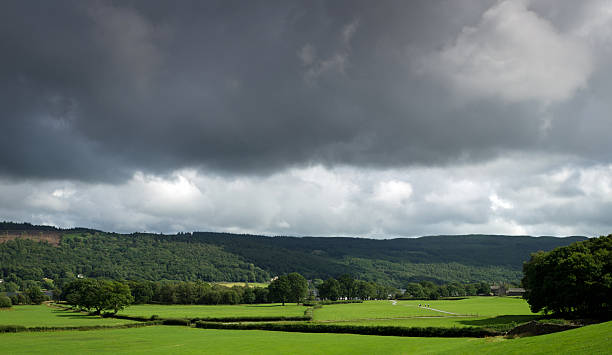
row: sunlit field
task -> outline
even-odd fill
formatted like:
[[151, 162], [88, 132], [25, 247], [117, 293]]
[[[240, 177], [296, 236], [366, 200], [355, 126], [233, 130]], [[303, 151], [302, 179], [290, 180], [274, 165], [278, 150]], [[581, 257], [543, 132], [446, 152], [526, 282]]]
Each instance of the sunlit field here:
[[526, 301], [520, 298], [498, 297], [472, 297], [467, 299], [453, 300], [419, 301], [367, 301], [361, 304], [343, 304], [327, 305], [320, 309], [316, 310], [314, 319], [318, 321], [329, 320], [367, 320], [389, 318], [469, 316], [475, 318], [492, 317], [502, 315], [533, 315]]
[[5, 310], [0, 309], [0, 325], [18, 325], [28, 327], [71, 327], [100, 325], [107, 326], [117, 325], [129, 323], [133, 323], [132, 321], [109, 318], [102, 318], [98, 316], [91, 316], [78, 312], [67, 310], [52, 308], [45, 305], [18, 305]]
[[507, 339], [499, 337], [482, 339], [466, 338], [412, 338], [335, 334], [313, 334], [259, 331], [206, 330], [184, 327], [159, 326], [129, 329], [85, 331], [41, 332], [32, 333], [0, 334], [2, 352], [6, 354], [33, 354], [42, 352], [55, 354], [66, 353], [102, 353], [165, 354], [170, 353], [193, 354], [345, 354], [469, 354], [485, 353], [506, 354], [609, 354], [612, 347], [612, 321], [564, 332], [534, 337], [515, 339]]
[[[12, 333], [0, 333], [1, 354], [10, 354], [47, 353], [134, 353], [237, 354], [277, 354], [281, 353], [302, 354], [465, 354], [486, 353], [509, 354], [608, 354], [612, 346], [612, 322], [547, 335], [512, 339], [500, 336], [485, 338], [458, 338], [410, 337], [252, 330], [223, 330], [203, 329], [185, 326], [152, 326], [139, 328], [74, 331], [52, 331]], [[540, 316], [530, 312], [525, 301], [517, 298], [474, 297], [460, 300], [420, 301], [369, 301], [362, 303], [326, 305], [314, 310], [314, 320], [310, 323], [413, 327], [479, 327], [506, 330]], [[197, 318], [302, 316], [307, 306], [273, 304], [269, 305], [222, 305], [218, 306], [182, 305], [137, 305], [129, 307], [121, 313], [144, 317], [156, 315], [162, 318]], [[104, 326], [122, 325], [130, 321], [108, 318], [103, 318], [42, 306], [15, 306], [10, 309], [0, 311], [0, 325], [21, 325], [29, 327]]]
[[288, 303], [283, 306], [279, 304], [238, 305], [135, 305], [127, 308], [118, 314], [125, 315], [143, 317], [149, 317], [156, 315], [162, 318], [209, 318], [232, 317], [279, 317], [283, 316], [288, 317], [303, 316], [306, 307], [292, 303]]

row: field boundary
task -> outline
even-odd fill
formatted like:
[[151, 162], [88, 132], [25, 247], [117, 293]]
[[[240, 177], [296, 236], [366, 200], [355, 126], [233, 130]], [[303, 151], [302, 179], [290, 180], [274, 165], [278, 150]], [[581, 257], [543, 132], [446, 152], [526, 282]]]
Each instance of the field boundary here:
[[503, 335], [504, 333], [492, 330], [474, 327], [449, 328], [437, 327], [407, 327], [385, 326], [365, 326], [343, 325], [328, 324], [306, 323], [281, 324], [277, 323], [259, 323], [255, 324], [243, 323], [227, 323], [209, 322], [197, 321], [194, 327], [205, 329], [251, 330], [281, 331], [286, 332], [319, 333], [330, 333], [353, 334], [366, 335], [389, 336], [416, 337], [467, 337], [478, 338]]
[[96, 330], [113, 329], [135, 328], [158, 325], [162, 325], [163, 321], [151, 321], [147, 322], [144, 322], [115, 325], [103, 325], [81, 326], [61, 326], [55, 327], [51, 326], [29, 327], [18, 325], [0, 325], [0, 333], [8, 333], [31, 332], [42, 332], [65, 331], [77, 330], [82, 331]]

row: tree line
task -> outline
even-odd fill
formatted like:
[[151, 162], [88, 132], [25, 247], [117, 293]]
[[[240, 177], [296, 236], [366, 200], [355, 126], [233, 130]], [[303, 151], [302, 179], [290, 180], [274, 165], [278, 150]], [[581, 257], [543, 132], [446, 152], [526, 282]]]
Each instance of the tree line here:
[[395, 294], [399, 291], [394, 288], [378, 284], [371, 281], [356, 280], [351, 275], [345, 274], [336, 279], [334, 278], [330, 278], [322, 282], [316, 286], [318, 290], [318, 296], [322, 299], [335, 301], [341, 299], [353, 300], [356, 299], [362, 300], [381, 299], [387, 299]]
[[[130, 304], [144, 304], [148, 303], [171, 304], [200, 304], [205, 305], [230, 304], [236, 304], [287, 303], [302, 303], [308, 300], [314, 300], [317, 293], [321, 299], [330, 300], [336, 300], [342, 297], [349, 299], [387, 299], [392, 294], [393, 289], [370, 282], [356, 280], [348, 275], [344, 275], [337, 280], [331, 279], [324, 281], [309, 283], [300, 273], [290, 273], [276, 278], [266, 287], [235, 286], [230, 287], [202, 282], [189, 282], [115, 281], [96, 279], [76, 279], [65, 285], [61, 292], [60, 298], [73, 306], [98, 314], [104, 312], [116, 313]], [[330, 283], [338, 285], [338, 294], [328, 292], [334, 292], [335, 287], [326, 288]]]
[[61, 293], [60, 299], [85, 310], [98, 312], [108, 310], [120, 310], [113, 307], [106, 307], [105, 299], [120, 291], [124, 300], [130, 301], [123, 306], [130, 304], [145, 304], [149, 303], [166, 304], [200, 304], [204, 305], [268, 303], [268, 289], [260, 287], [237, 286], [229, 287], [201, 282], [182, 282], [124, 281], [126, 282], [89, 279], [76, 279], [65, 286]]
[[429, 281], [422, 281], [417, 283], [415, 282], [407, 284], [405, 293], [403, 298], [436, 300], [437, 299], [448, 297], [457, 297], [483, 295], [489, 295], [490, 291], [490, 284], [485, 282], [464, 284], [455, 282], [447, 284], [439, 285]]

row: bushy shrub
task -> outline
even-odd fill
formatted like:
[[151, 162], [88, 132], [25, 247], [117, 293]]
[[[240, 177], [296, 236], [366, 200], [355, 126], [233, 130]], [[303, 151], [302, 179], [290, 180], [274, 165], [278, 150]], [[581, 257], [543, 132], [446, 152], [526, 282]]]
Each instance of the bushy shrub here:
[[307, 321], [312, 320], [312, 316], [259, 316], [257, 317], [222, 317], [200, 318], [194, 318], [190, 320], [193, 322], [201, 321], [208, 322], [258, 322], [293, 321]]
[[26, 331], [26, 328], [24, 326], [16, 325], [0, 325], [0, 333], [14, 333], [19, 332]]
[[10, 298], [6, 296], [0, 295], [0, 308], [8, 308], [12, 306], [12, 302]]
[[166, 319], [162, 320], [162, 322], [163, 325], [174, 325], [185, 326], [189, 326], [191, 325], [190, 320], [186, 319]]

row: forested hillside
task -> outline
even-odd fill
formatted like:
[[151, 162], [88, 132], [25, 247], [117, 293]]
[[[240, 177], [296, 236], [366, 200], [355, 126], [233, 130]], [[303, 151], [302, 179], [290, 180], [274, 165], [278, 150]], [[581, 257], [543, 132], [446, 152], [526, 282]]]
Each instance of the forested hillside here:
[[44, 277], [52, 279], [70, 278], [80, 273], [88, 277], [141, 280], [267, 281], [272, 276], [296, 271], [310, 279], [334, 277], [344, 274], [350, 274], [360, 279], [400, 287], [411, 281], [429, 280], [440, 283], [457, 281], [462, 282], [494, 281], [515, 282], [520, 281], [522, 264], [535, 251], [552, 249], [585, 238], [581, 237], [566, 238], [469, 235], [461, 236], [437, 236], [380, 240], [352, 238], [275, 237], [199, 232], [170, 235], [136, 233], [132, 234], [107, 233], [89, 229], [60, 230], [52, 227], [10, 223], [0, 223], [0, 236], [20, 234], [36, 237], [36, 232], [52, 232], [61, 235], [58, 245], [27, 239], [4, 240], [0, 245], [0, 277], [9, 282], [13, 280], [40, 280]]

